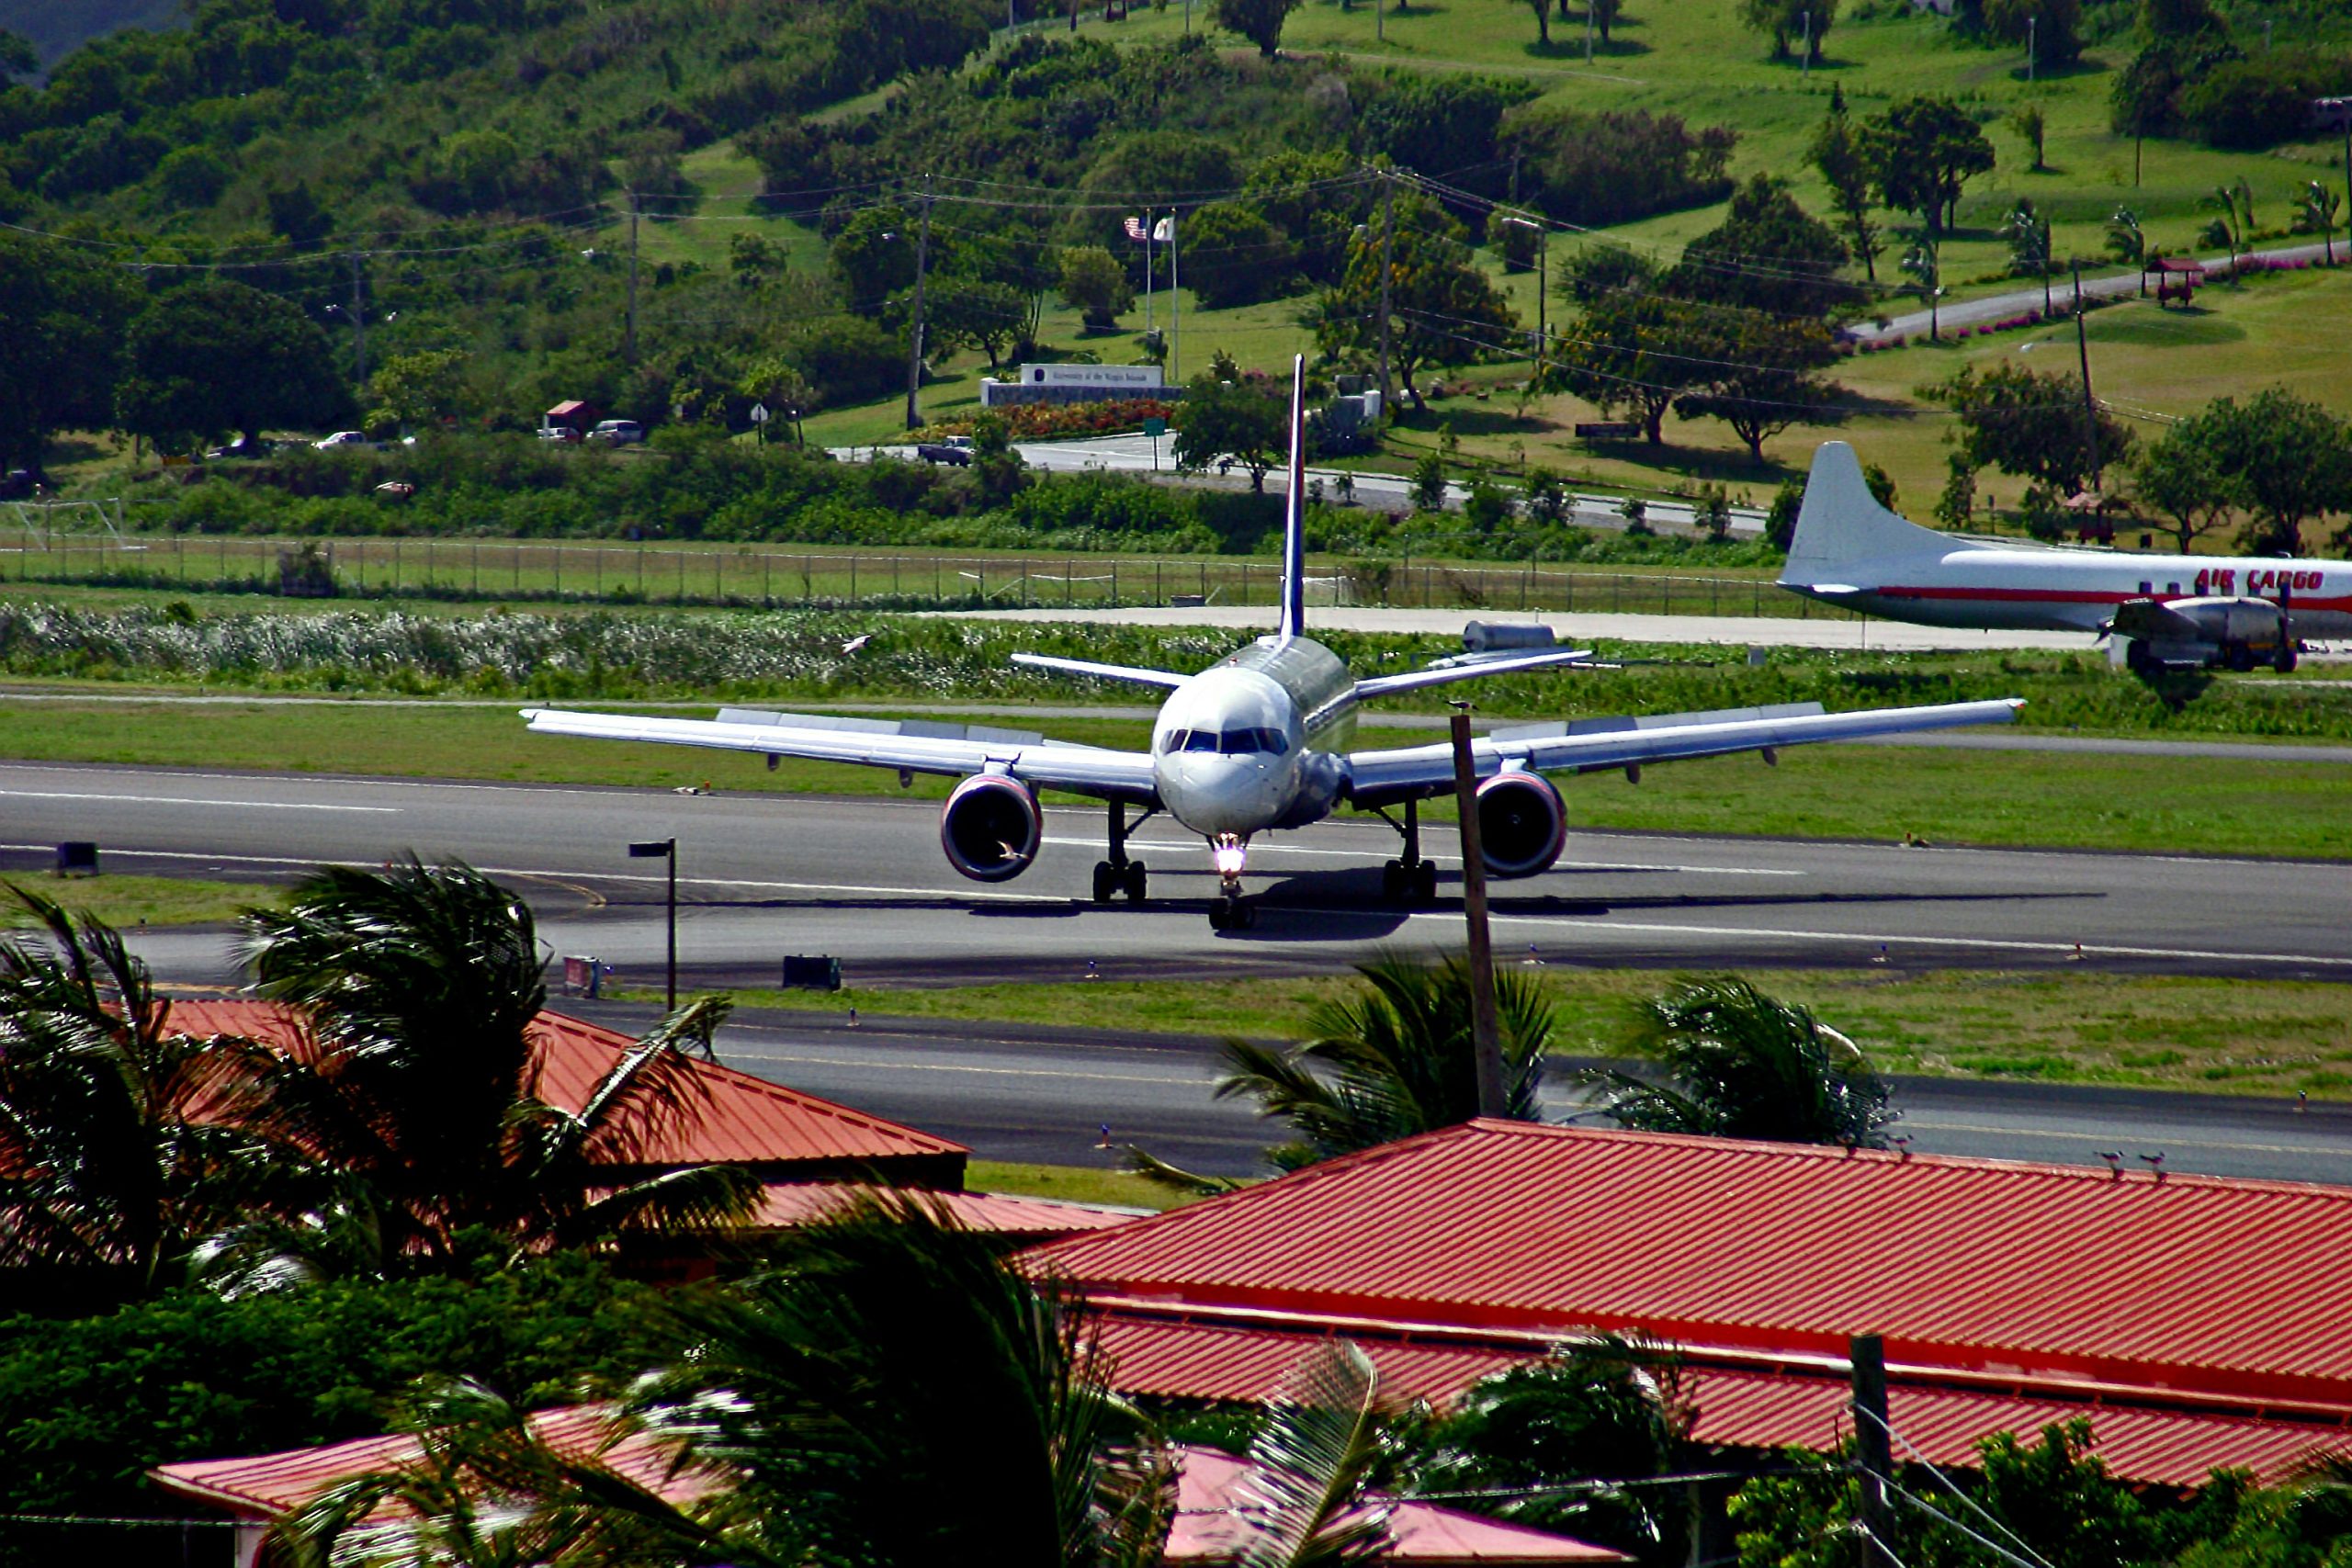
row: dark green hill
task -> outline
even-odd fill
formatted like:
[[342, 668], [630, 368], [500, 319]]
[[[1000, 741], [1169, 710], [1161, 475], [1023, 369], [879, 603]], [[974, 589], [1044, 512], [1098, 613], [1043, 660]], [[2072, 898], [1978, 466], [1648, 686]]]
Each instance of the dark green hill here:
[[0, 0], [0, 29], [17, 33], [32, 41], [46, 67], [81, 45], [125, 28], [160, 29], [178, 26], [186, 19], [182, 0]]

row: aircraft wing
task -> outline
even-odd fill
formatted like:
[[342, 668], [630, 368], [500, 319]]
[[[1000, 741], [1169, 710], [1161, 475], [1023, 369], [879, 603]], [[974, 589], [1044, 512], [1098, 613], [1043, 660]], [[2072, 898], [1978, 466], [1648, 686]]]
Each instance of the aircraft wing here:
[[2132, 598], [2118, 604], [2112, 616], [2101, 628], [2115, 635], [2144, 640], [2205, 640], [2214, 636], [2207, 627], [2196, 620], [2152, 598]]
[[533, 732], [604, 739], [666, 743], [949, 775], [974, 774], [993, 766], [1034, 786], [1140, 804], [1157, 803], [1150, 755], [1057, 741], [1035, 734], [954, 724], [723, 709], [715, 721], [534, 708], [520, 711]]
[[1127, 682], [1173, 689], [1185, 683], [1191, 677], [1182, 673], [1029, 653], [1017, 652], [1010, 656], [1011, 662], [1031, 667], [1103, 679]]
[[[1474, 741], [1474, 761], [1482, 778], [1513, 766], [1538, 772], [1600, 770], [1668, 761], [1915, 731], [2012, 721], [2022, 699], [2001, 700], [1830, 714], [1813, 703], [1698, 713], [1601, 718], [1498, 729]], [[1453, 786], [1454, 765], [1450, 743], [1351, 754], [1347, 759], [1351, 800], [1360, 807], [1379, 806], [1424, 796]]]
[[1356, 694], [1363, 699], [1461, 681], [1590, 661], [1590, 649], [1549, 649], [1534, 652], [1510, 652], [1460, 656], [1419, 670], [1392, 675], [1364, 677], [1357, 682]]

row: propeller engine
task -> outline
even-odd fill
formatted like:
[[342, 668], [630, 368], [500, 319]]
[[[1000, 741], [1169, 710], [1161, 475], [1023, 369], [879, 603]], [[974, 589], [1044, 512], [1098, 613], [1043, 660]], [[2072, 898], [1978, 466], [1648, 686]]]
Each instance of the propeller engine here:
[[941, 820], [941, 845], [949, 863], [962, 875], [983, 882], [1006, 881], [1022, 874], [1035, 862], [1042, 842], [1042, 812], [1035, 795], [1025, 784], [1000, 773], [971, 775], [959, 784], [944, 806]]
[[1507, 878], [1534, 875], [1551, 867], [1565, 846], [1566, 808], [1557, 789], [1544, 777], [1529, 772], [1508, 771], [1483, 781], [1476, 791], [1484, 862], [1491, 875]]

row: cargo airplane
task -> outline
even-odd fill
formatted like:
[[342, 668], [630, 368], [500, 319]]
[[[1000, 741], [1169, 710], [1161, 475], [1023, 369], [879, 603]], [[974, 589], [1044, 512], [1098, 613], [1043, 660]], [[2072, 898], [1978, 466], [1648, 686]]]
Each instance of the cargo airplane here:
[[[1455, 787], [1450, 744], [1352, 751], [1348, 746], [1362, 701], [1468, 679], [1589, 661], [1587, 651], [1557, 648], [1540, 631], [1410, 671], [1359, 677], [1305, 631], [1303, 365], [1294, 362], [1283, 583], [1278, 629], [1194, 673], [1027, 654], [1012, 656], [1024, 666], [1166, 690], [1147, 751], [1057, 742], [1041, 736], [957, 725], [725, 710], [713, 721], [528, 709], [523, 715], [535, 733], [695, 746], [846, 763], [961, 777], [944, 806], [939, 834], [946, 860], [962, 875], [990, 884], [1018, 876], [1035, 862], [1044, 840], [1040, 789], [1091, 797], [1108, 803], [1107, 856], [1093, 868], [1094, 901], [1146, 897], [1147, 868], [1126, 852], [1129, 834], [1160, 812], [1204, 839], [1220, 886], [1209, 914], [1217, 930], [1254, 925], [1255, 905], [1242, 891], [1249, 848], [1261, 833], [1306, 827], [1344, 806], [1378, 814], [1402, 837], [1402, 854], [1384, 868], [1387, 898], [1423, 901], [1435, 894], [1435, 865], [1421, 854], [1417, 803]], [[1829, 714], [1815, 704], [1499, 728], [1474, 743], [1486, 867], [1499, 878], [1534, 875], [1552, 865], [1565, 843], [1566, 810], [1547, 773], [1623, 769], [1631, 779], [1648, 762], [1753, 750], [1773, 762], [1778, 747], [2011, 720], [2021, 702], [2004, 700]]]
[[1841, 441], [1817, 448], [1780, 586], [1815, 599], [1893, 620], [1963, 628], [2076, 631], [2122, 639], [2126, 661], [2136, 671], [2216, 664], [2245, 671], [2264, 661], [2283, 672], [2294, 669], [2301, 639], [2352, 637], [2352, 563], [2280, 558], [2187, 557], [2012, 544], [1954, 537], [1912, 524], [1880, 504], [1869, 491], [1853, 448]]

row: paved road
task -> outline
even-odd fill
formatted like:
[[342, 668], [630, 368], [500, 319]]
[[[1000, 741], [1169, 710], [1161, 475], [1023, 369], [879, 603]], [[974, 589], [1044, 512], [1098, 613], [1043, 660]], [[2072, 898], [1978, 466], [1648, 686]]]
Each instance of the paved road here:
[[[2011, 317], [2043, 309], [2045, 294], [2038, 282], [2031, 287], [1941, 306], [1935, 313], [1935, 324], [1942, 331]], [[1846, 334], [1867, 342], [1912, 337], [1930, 331], [1930, 312], [1924, 309], [1891, 318], [1883, 328], [1867, 321], [1846, 327]], [[2111, 299], [2138, 294], [2142, 285], [2141, 274], [2133, 272], [2088, 278], [2081, 284], [2084, 294], [2096, 298]], [[2316, 243], [2245, 253], [2241, 261], [2312, 262], [2322, 259], [2325, 247]], [[2053, 276], [2048, 296], [2057, 312], [2071, 311], [2072, 284]], [[2202, 258], [2209, 277], [2218, 281], [2230, 272], [2230, 258], [2224, 254]]]
[[[324, 858], [372, 863], [406, 851], [462, 856], [528, 888], [553, 945], [645, 972], [662, 952], [659, 872], [623, 858], [627, 841], [677, 835], [682, 846], [681, 947], [704, 984], [756, 984], [786, 952], [840, 954], [854, 981], [944, 983], [984, 977], [1074, 978], [1091, 960], [1112, 976], [1326, 972], [1384, 948], [1434, 949], [1455, 942], [1460, 925], [1453, 905], [1411, 913], [1377, 903], [1378, 869], [1396, 841], [1377, 821], [1350, 818], [1261, 840], [1251, 862], [1264, 912], [1252, 931], [1212, 932], [1204, 913], [1216, 882], [1199, 844], [1156, 820], [1133, 846], [1152, 868], [1153, 904], [1095, 908], [1082, 899], [1090, 865], [1102, 852], [1097, 809], [1052, 809], [1041, 863], [1017, 883], [983, 887], [956, 877], [938, 853], [934, 805], [906, 801], [249, 775], [96, 766], [0, 764], [0, 869], [39, 865], [60, 840], [93, 839], [116, 870], [242, 878], [283, 877]], [[2075, 962], [2134, 972], [2352, 979], [2352, 892], [2340, 864], [1575, 832], [1561, 863], [1546, 875], [1499, 886], [1495, 906], [1498, 948], [1557, 962], [1674, 965], [1905, 964], [2033, 966]], [[175, 982], [229, 984], [224, 935], [156, 931], [141, 946]]]
[[[1169, 439], [1155, 443], [1142, 434], [1123, 434], [1066, 441], [1016, 443], [1014, 449], [1033, 469], [1061, 472], [1117, 472], [1159, 476], [1168, 482], [1232, 490], [1248, 489], [1246, 470], [1213, 475], [1205, 472], [1180, 475], [1174, 467]], [[1306, 477], [1333, 500], [1347, 495], [1357, 505], [1400, 513], [1415, 509], [1409, 476], [1310, 468]], [[1628, 522], [1621, 510], [1626, 498], [1623, 493], [1573, 493], [1569, 521], [1586, 527], [1622, 531]], [[1695, 532], [1692, 504], [1645, 497], [1645, 521], [1669, 533]], [[912, 445], [831, 447], [828, 454], [842, 461], [870, 461], [879, 457], [917, 460]], [[1734, 506], [1729, 531], [1734, 537], [1754, 537], [1761, 534], [1766, 513], [1758, 508]], [[1443, 508], [1458, 511], [1469, 494], [1466, 485], [1448, 484]], [[1269, 476], [1268, 484], [1279, 490], [1280, 471]]]
[[[866, 1016], [854, 1030], [836, 1015], [761, 1011], [741, 1013], [718, 1038], [723, 1060], [785, 1083], [924, 1127], [968, 1145], [983, 1158], [1089, 1165], [1116, 1160], [1095, 1146], [1107, 1122], [1117, 1144], [1135, 1143], [1186, 1168], [1224, 1175], [1258, 1174], [1268, 1132], [1247, 1107], [1209, 1098], [1216, 1074], [1212, 1041]], [[2150, 1169], [2141, 1156], [2162, 1153], [2166, 1171], [2352, 1183], [2352, 1106], [2316, 1105], [2300, 1111], [2289, 1100], [2096, 1089], [1908, 1078], [1896, 1080], [1895, 1100], [1911, 1151], [2097, 1165], [2101, 1151], [2118, 1153], [2136, 1176]], [[575, 999], [559, 1005], [636, 1032], [651, 1026], [652, 1008]], [[1583, 1111], [1565, 1062], [1544, 1096], [1547, 1116], [1563, 1120]]]

